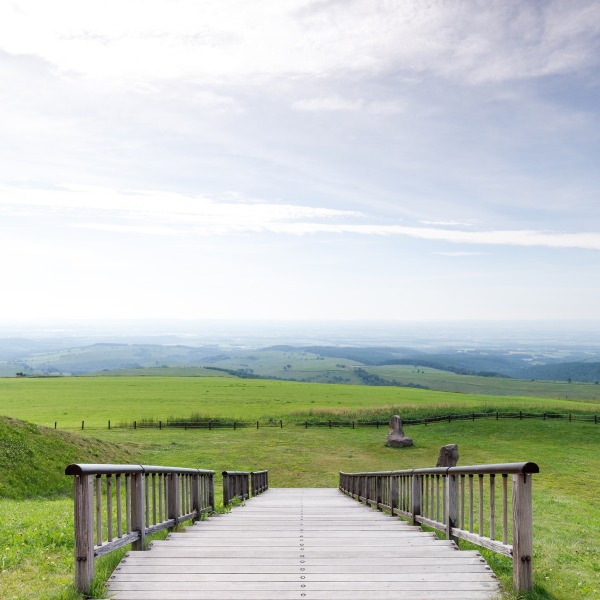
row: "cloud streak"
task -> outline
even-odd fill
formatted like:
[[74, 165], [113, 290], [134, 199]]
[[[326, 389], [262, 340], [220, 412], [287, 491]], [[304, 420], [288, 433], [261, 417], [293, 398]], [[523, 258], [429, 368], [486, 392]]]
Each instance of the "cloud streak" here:
[[[467, 230], [447, 227], [456, 222], [443, 222], [437, 227], [376, 223], [373, 217], [358, 211], [339, 210], [286, 203], [269, 203], [258, 200], [215, 200], [201, 196], [187, 196], [173, 193], [151, 192], [123, 192], [94, 188], [75, 187], [52, 191], [34, 190], [4, 190], [0, 202], [0, 211], [6, 216], [36, 217], [59, 216], [72, 228], [114, 233], [165, 236], [194, 235], [225, 235], [263, 233], [298, 236], [317, 235], [399, 236], [433, 242], [444, 242], [460, 245], [536, 247], [600, 250], [600, 232], [570, 232], [526, 230], [473, 230], [473, 225]], [[471, 254], [451, 252], [453, 256]]]

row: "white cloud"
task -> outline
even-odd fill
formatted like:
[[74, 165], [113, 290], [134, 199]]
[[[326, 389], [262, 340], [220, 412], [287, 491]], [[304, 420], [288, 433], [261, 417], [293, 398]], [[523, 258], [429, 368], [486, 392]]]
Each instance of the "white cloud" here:
[[580, 232], [570, 233], [529, 230], [468, 230], [428, 227], [365, 223], [370, 218], [365, 213], [285, 203], [268, 203], [258, 200], [244, 201], [216, 200], [201, 196], [189, 196], [168, 192], [120, 192], [112, 190], [79, 186], [49, 191], [25, 189], [0, 189], [0, 210], [6, 215], [26, 216], [63, 215], [69, 227], [119, 233], [154, 235], [224, 235], [263, 232], [298, 236], [314, 234], [350, 234], [370, 236], [403, 236], [424, 240], [457, 244], [560, 248], [572, 248], [600, 250], [600, 232]]
[[78, 0], [20, 0], [18, 7], [6, 2], [0, 10], [0, 39], [7, 52], [40, 55], [64, 72], [74, 72], [105, 79], [132, 78], [148, 79], [179, 78], [237, 80], [267, 76], [308, 75], [318, 77], [334, 72], [371, 74], [399, 70], [416, 73], [431, 73], [469, 82], [498, 81], [563, 73], [597, 64], [595, 53], [590, 50], [600, 31], [600, 5], [592, 1], [531, 3], [498, 0], [446, 2], [439, 0], [425, 4], [419, 0], [401, 0], [374, 4], [369, 0], [327, 2], [266, 0], [250, 3], [239, 0], [128, 0], [106, 0], [101, 3], [83, 3]]
[[322, 98], [311, 98], [299, 100], [292, 103], [292, 108], [296, 110], [309, 112], [332, 111], [360, 111], [364, 104], [363, 99], [353, 100], [346, 99], [339, 97], [324, 97]]

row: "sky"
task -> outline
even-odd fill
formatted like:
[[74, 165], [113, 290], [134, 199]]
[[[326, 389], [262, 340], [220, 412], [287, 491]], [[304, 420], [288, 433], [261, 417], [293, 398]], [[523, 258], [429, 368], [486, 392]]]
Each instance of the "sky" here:
[[597, 1], [413, 0], [54, 0], [0, 0], [0, 247], [2, 262], [0, 321], [84, 319], [441, 320], [548, 320], [597, 319], [600, 296], [600, 5]]

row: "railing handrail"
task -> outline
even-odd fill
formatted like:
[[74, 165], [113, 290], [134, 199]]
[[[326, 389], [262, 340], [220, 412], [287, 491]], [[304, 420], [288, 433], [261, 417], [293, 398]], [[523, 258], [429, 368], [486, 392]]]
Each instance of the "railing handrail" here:
[[520, 474], [528, 474], [539, 473], [539, 466], [533, 462], [519, 462], [515, 463], [491, 464], [454, 467], [442, 467], [420, 468], [402, 470], [363, 472], [349, 473], [340, 471], [340, 475], [355, 476], [386, 476], [401, 475], [424, 474]]
[[120, 474], [149, 473], [170, 473], [193, 474], [214, 474], [215, 470], [210, 470], [190, 468], [151, 465], [107, 464], [75, 463], [67, 466], [65, 470], [65, 475], [97, 475]]
[[[533, 462], [478, 465], [455, 467], [439, 467], [389, 471], [368, 471], [356, 473], [340, 472], [340, 491], [379, 510], [388, 509], [393, 516], [397, 515], [408, 519], [415, 525], [421, 524], [446, 533], [446, 538], [456, 541], [462, 539], [509, 557], [513, 559], [513, 585], [520, 591], [530, 590], [533, 586], [532, 553], [532, 474], [539, 473], [539, 466]], [[501, 540], [497, 539], [496, 520], [496, 475], [501, 475]], [[489, 536], [486, 535], [484, 524], [484, 478], [489, 475]], [[508, 476], [512, 474], [512, 546], [508, 537]], [[478, 514], [474, 508], [475, 480], [477, 478]], [[468, 481], [468, 516], [465, 510], [466, 495], [465, 482]], [[478, 531], [473, 527], [477, 515]]]

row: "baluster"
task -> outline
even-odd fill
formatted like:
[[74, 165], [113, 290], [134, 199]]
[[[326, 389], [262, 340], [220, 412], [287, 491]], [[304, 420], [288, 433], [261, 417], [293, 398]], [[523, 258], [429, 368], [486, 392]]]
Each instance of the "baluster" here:
[[436, 515], [435, 519], [438, 523], [440, 520], [440, 475], [436, 473], [435, 477], [436, 487]]
[[113, 542], [113, 529], [112, 502], [112, 475], [107, 473], [106, 497], [107, 495], [107, 536], [108, 542]]
[[144, 483], [145, 501], [144, 505], [145, 525], [147, 529], [150, 525], [150, 517], [149, 494], [149, 474], [147, 473], [143, 475], [145, 480]]
[[435, 500], [434, 485], [434, 476], [432, 475], [430, 476], [428, 476], [428, 477], [430, 481], [430, 494], [431, 496], [430, 501], [431, 505], [430, 507], [429, 518], [433, 519], [434, 513]]
[[125, 476], [125, 486], [126, 496], [125, 500], [126, 516], [126, 532], [127, 534], [131, 533], [131, 476], [128, 472]]
[[474, 493], [474, 489], [473, 475], [469, 473], [469, 532], [473, 533], [474, 529], [473, 525], [474, 509], [474, 499], [473, 497]]
[[484, 487], [484, 475], [480, 473], [479, 478], [479, 534], [482, 538], [484, 535], [484, 501], [483, 497]]
[[490, 533], [489, 537], [493, 540], [495, 539], [495, 475], [490, 473]]
[[428, 486], [429, 480], [429, 475], [425, 475], [424, 478], [425, 483], [424, 488], [424, 516], [428, 517], [429, 515], [429, 484]]
[[152, 525], [156, 525], [157, 521], [157, 510], [156, 487], [156, 474], [152, 472]]
[[117, 511], [117, 535], [119, 539], [123, 536], [122, 515], [122, 503], [121, 480], [121, 475], [119, 472], [116, 476], [116, 489]]
[[102, 544], [102, 508], [101, 485], [101, 475], [96, 475], [95, 487], [96, 497], [96, 545], [101, 546]]
[[502, 477], [502, 544], [508, 544], [508, 521], [507, 492], [508, 474], [503, 474]]
[[165, 507], [165, 520], [169, 520], [169, 515], [168, 513], [169, 509], [169, 505], [170, 499], [168, 493], [168, 475], [165, 473], [163, 473], [163, 491]]
[[163, 487], [162, 482], [163, 474], [159, 473], [158, 476], [158, 506], [159, 506], [158, 510], [159, 522], [163, 522], [165, 520], [163, 516]]
[[464, 530], [465, 526], [465, 475], [461, 473], [460, 496], [460, 529]]
[[447, 497], [447, 488], [446, 481], [447, 477], [446, 475], [442, 475], [442, 491], [443, 495], [442, 506], [442, 522], [446, 524], [446, 511], [447, 505], [446, 507]]

